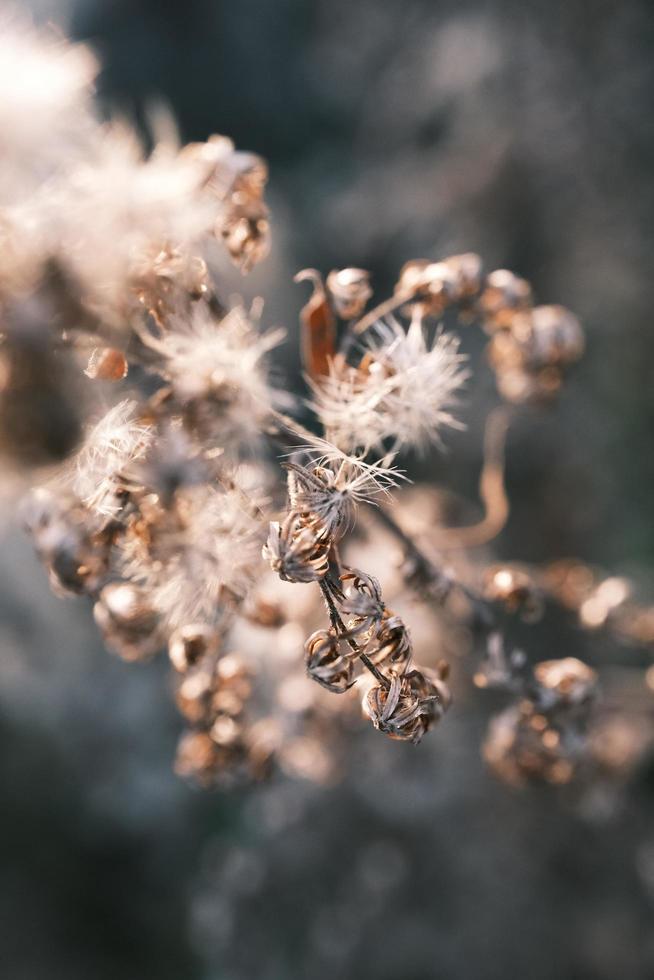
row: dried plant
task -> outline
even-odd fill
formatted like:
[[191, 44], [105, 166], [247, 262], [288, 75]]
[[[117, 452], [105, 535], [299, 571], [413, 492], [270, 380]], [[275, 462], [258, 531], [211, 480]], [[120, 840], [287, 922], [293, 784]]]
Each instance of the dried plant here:
[[[222, 251], [244, 273], [268, 254], [267, 165], [220, 135], [182, 149], [160, 140], [147, 155], [127, 126], [98, 121], [92, 107], [93, 60], [86, 50], [27, 28], [15, 18], [3, 24], [0, 82], [4, 146], [0, 167], [0, 309], [3, 341], [0, 353], [0, 444], [7, 467], [42, 480], [24, 507], [25, 520], [56, 592], [89, 595], [106, 646], [127, 661], [142, 661], [167, 646], [175, 680], [177, 703], [188, 727], [180, 742], [176, 770], [206, 785], [265, 775], [276, 763], [295, 775], [324, 779], [335, 775], [349, 707], [358, 702], [377, 731], [415, 744], [442, 720], [452, 701], [447, 672], [436, 638], [415, 656], [409, 627], [388, 603], [411, 591], [454, 636], [466, 624], [483, 654], [473, 677], [478, 687], [502, 689], [512, 702], [491, 724], [483, 752], [494, 772], [512, 784], [538, 778], [555, 783], [619, 766], [603, 738], [616, 716], [599, 701], [597, 672], [572, 655], [532, 665], [511, 640], [514, 618], [535, 623], [552, 601], [574, 611], [583, 625], [650, 648], [654, 640], [654, 612], [630, 602], [628, 582], [598, 576], [579, 562], [536, 569], [461, 559], [462, 550], [489, 544], [510, 515], [503, 479], [506, 430], [519, 405], [545, 403], [558, 396], [569, 368], [583, 354], [583, 331], [575, 315], [560, 306], [535, 306], [530, 285], [509, 270], [485, 271], [474, 253], [406, 263], [391, 297], [368, 309], [373, 293], [367, 271], [351, 268], [298, 274], [314, 288], [300, 315], [308, 394], [303, 407], [271, 382], [267, 354], [283, 340], [283, 330], [261, 331], [262, 304], [228, 301], [213, 270]], [[487, 333], [487, 359], [504, 403], [488, 416], [480, 492], [485, 514], [477, 524], [413, 532], [397, 453], [442, 447], [448, 429], [463, 426], [458, 414], [471, 368], [446, 322]], [[357, 526], [400, 545], [404, 555], [399, 581], [381, 590], [389, 558], [379, 549], [375, 568], [359, 569]], [[313, 413], [312, 429], [296, 419], [304, 406]], [[436, 550], [452, 552], [446, 566], [436, 561]]]

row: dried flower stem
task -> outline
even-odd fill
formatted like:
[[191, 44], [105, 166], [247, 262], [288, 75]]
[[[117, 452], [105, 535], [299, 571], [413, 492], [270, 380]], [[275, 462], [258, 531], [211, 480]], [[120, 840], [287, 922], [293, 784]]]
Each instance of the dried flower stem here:
[[337, 633], [343, 638], [357, 655], [366, 668], [371, 672], [378, 682], [386, 688], [390, 688], [390, 682], [388, 678], [384, 676], [361, 649], [351, 636], [349, 636], [348, 631], [335, 605], [327, 584], [321, 581], [320, 586], [323, 597], [327, 607], [332, 626]]
[[506, 437], [511, 417], [511, 409], [507, 406], [498, 406], [489, 415], [486, 422], [484, 440], [484, 460], [479, 483], [479, 494], [485, 509], [485, 514], [481, 521], [473, 525], [460, 527], [437, 529], [434, 540], [437, 546], [454, 548], [475, 547], [485, 544], [494, 539], [504, 527], [511, 511], [505, 488], [505, 455]]
[[353, 325], [351, 329], [354, 334], [358, 335], [363, 333], [373, 325], [398, 308], [413, 298], [414, 294], [410, 291], [395, 292], [391, 297], [379, 304], [371, 310], [362, 318]]

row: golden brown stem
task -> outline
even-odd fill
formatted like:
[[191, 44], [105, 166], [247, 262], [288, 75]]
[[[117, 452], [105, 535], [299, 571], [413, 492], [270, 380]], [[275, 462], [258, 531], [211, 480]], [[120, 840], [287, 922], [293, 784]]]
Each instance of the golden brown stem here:
[[489, 414], [486, 424], [484, 440], [484, 460], [479, 483], [479, 494], [485, 509], [485, 514], [481, 521], [473, 525], [460, 527], [438, 529], [431, 539], [434, 545], [440, 548], [456, 548], [475, 547], [487, 543], [497, 536], [505, 525], [509, 515], [510, 508], [505, 489], [505, 453], [506, 437], [511, 416], [511, 412], [509, 406], [499, 406]]

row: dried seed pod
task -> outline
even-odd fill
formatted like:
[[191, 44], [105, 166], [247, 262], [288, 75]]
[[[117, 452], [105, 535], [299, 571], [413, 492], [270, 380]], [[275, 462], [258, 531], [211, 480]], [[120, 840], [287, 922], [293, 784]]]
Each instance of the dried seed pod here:
[[211, 700], [211, 705], [214, 712], [236, 717], [242, 712], [252, 693], [252, 676], [250, 670], [239, 654], [231, 653], [219, 659], [216, 665], [215, 674], [215, 685]]
[[460, 280], [460, 271], [444, 262], [432, 262], [428, 260], [413, 260], [403, 265], [395, 290], [395, 294], [407, 294], [407, 299], [420, 303], [425, 315], [439, 316], [447, 305], [457, 299], [457, 284]]
[[459, 254], [447, 258], [444, 263], [453, 274], [453, 296], [457, 302], [468, 300], [477, 295], [481, 287], [482, 269], [482, 262], [480, 256], [474, 253]]
[[597, 684], [597, 674], [590, 666], [573, 657], [539, 662], [534, 669], [534, 674], [538, 683], [547, 693], [553, 697], [553, 704], [559, 704], [568, 706], [582, 704], [587, 702], [595, 695]]
[[324, 525], [316, 520], [311, 520], [295, 511], [291, 511], [282, 523], [271, 522], [268, 540], [262, 551], [264, 559], [268, 560], [273, 570], [285, 581], [306, 583], [323, 579], [329, 568], [328, 556], [331, 544], [331, 539]]
[[188, 670], [181, 680], [176, 692], [176, 701], [179, 711], [193, 724], [209, 728], [220, 714], [238, 719], [251, 695], [251, 681], [250, 672], [238, 654], [229, 654], [218, 658], [213, 654], [209, 654]]
[[48, 572], [51, 587], [55, 593], [62, 596], [82, 594], [94, 594], [100, 589], [108, 574], [111, 549], [114, 537], [114, 529], [110, 524], [100, 532], [89, 533], [86, 524], [89, 515], [83, 508], [60, 501], [46, 492], [39, 492], [32, 495], [23, 513], [26, 524], [33, 536], [36, 549]]
[[375, 666], [391, 668], [394, 673], [401, 674], [406, 671], [411, 661], [412, 653], [412, 646], [408, 631], [401, 618], [386, 608], [380, 624], [369, 645], [365, 652]]
[[242, 743], [243, 730], [241, 726], [232, 715], [225, 714], [219, 714], [210, 728], [210, 735], [212, 739], [217, 745], [227, 748], [234, 748]]
[[193, 779], [205, 787], [211, 785], [215, 778], [219, 763], [220, 754], [217, 746], [206, 732], [188, 731], [183, 734], [178, 744], [174, 768], [175, 773], [180, 777]]
[[161, 639], [158, 629], [158, 617], [148, 603], [146, 591], [130, 583], [119, 582], [109, 584], [103, 588], [93, 610], [94, 617], [107, 647], [117, 654], [123, 659], [130, 662], [147, 659], [157, 651], [161, 644]]
[[268, 209], [263, 200], [263, 192], [268, 176], [267, 167], [263, 159], [253, 154], [240, 152], [232, 154], [233, 179], [227, 198], [228, 204], [226, 212], [218, 226], [224, 242], [232, 259], [242, 272], [246, 272], [268, 255], [270, 247], [270, 229], [268, 217]]
[[215, 654], [218, 650], [220, 643], [220, 636], [215, 630], [205, 624], [191, 624], [177, 629], [169, 639], [168, 650], [170, 660], [174, 668], [181, 673], [185, 673], [189, 668], [194, 666], [207, 655]]
[[123, 352], [114, 348], [95, 348], [91, 354], [84, 374], [92, 380], [104, 380], [116, 382], [125, 378], [128, 372], [128, 363]]
[[508, 270], [502, 269], [489, 273], [479, 300], [479, 308], [484, 328], [487, 332], [492, 333], [499, 329], [510, 328], [515, 314], [524, 311], [529, 310], [532, 304], [532, 292], [529, 283]]
[[389, 688], [378, 684], [369, 690], [364, 703], [364, 707], [377, 730], [395, 739], [411, 741], [416, 745], [429, 728], [440, 719], [451, 703], [451, 695], [443, 678], [432, 671], [415, 669], [405, 674], [391, 674]]
[[512, 785], [518, 785], [533, 781], [544, 781], [556, 784], [569, 783], [578, 769], [585, 762], [588, 748], [584, 730], [577, 725], [567, 724], [565, 718], [555, 721], [537, 709], [531, 701], [525, 700], [518, 705], [509, 708], [491, 720], [482, 751], [487, 764], [500, 779]]
[[542, 615], [543, 609], [543, 601], [542, 596], [529, 574], [519, 567], [506, 565], [495, 565], [488, 568], [484, 574], [483, 596], [489, 601], [501, 603], [509, 613], [518, 613], [527, 621], [535, 622]]
[[364, 270], [355, 268], [346, 268], [339, 270], [332, 270], [327, 277], [326, 284], [328, 296], [337, 315], [342, 319], [348, 320], [355, 319], [361, 316], [368, 301], [372, 295], [372, 290], [370, 286], [370, 273]]
[[562, 305], [543, 305], [534, 307], [530, 315], [530, 323], [531, 341], [529, 345], [529, 363], [541, 367], [554, 366], [561, 367], [569, 365], [580, 358], [584, 349], [584, 333], [579, 319]]
[[340, 604], [342, 612], [354, 618], [348, 623], [348, 629], [352, 636], [370, 630], [373, 625], [381, 623], [386, 611], [379, 582], [375, 578], [355, 569], [348, 568], [341, 577], [343, 582], [348, 588], [345, 598]]
[[341, 655], [339, 639], [333, 630], [318, 630], [309, 637], [305, 644], [305, 662], [308, 675], [319, 684], [334, 693], [343, 693], [349, 689], [354, 682], [354, 665], [351, 658], [347, 658]]
[[214, 657], [208, 656], [187, 672], [177, 687], [175, 698], [178, 710], [191, 724], [209, 727], [215, 715], [212, 704], [212, 699], [216, 686], [216, 662]]
[[176, 309], [183, 295], [193, 301], [197, 300], [208, 294], [210, 287], [209, 273], [205, 262], [200, 256], [191, 255], [185, 250], [166, 245], [161, 249], [158, 244], [143, 252], [133, 264], [131, 275], [132, 287], [142, 307], [150, 313], [160, 326], [167, 316]]

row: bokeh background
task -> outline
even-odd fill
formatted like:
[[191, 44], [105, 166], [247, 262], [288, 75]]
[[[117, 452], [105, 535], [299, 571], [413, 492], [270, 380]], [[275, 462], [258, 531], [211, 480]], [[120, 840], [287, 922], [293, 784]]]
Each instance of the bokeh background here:
[[[501, 980], [646, 980], [654, 975], [654, 765], [643, 763], [619, 796], [607, 802], [548, 790], [508, 791], [486, 773], [478, 751], [489, 708], [484, 698], [462, 690], [445, 725], [414, 752], [368, 733], [352, 740], [350, 774], [340, 786], [321, 787], [280, 777], [254, 793], [222, 794], [196, 791], [177, 780], [170, 768], [179, 727], [163, 664], [128, 666], [102, 651], [87, 604], [53, 598], [27, 539], [9, 526], [0, 549], [0, 919], [2, 976], [10, 980], [341, 980]], [[635, 578], [645, 595], [654, 595], [652, 270], [654, 266], [654, 113], [654, 11], [649, 0], [236, 0], [44, 0], [24, 5], [95, 47], [104, 63], [98, 95], [102, 111], [124, 114], [147, 130], [154, 106], [169, 105], [185, 141], [222, 132], [269, 159], [275, 253], [240, 289], [266, 295], [266, 320], [288, 326], [291, 352], [304, 290], [291, 284], [297, 268], [357, 265], [370, 269], [383, 296], [406, 259], [474, 250], [492, 267], [507, 266], [532, 281], [538, 300], [562, 302], [581, 316], [588, 330], [588, 354], [553, 410], [525, 413], [511, 436], [507, 479], [513, 504], [510, 522], [495, 545], [496, 555], [538, 561], [570, 553]], [[484, 371], [469, 392], [465, 432], [449, 438], [449, 454], [413, 466], [417, 475], [474, 499], [482, 418], [495, 395]], [[531, 648], [541, 657], [580, 652], [592, 662], [608, 654], [602, 645], [553, 624], [534, 632]], [[298, 385], [298, 359], [290, 352], [284, 366], [290, 386]]]

